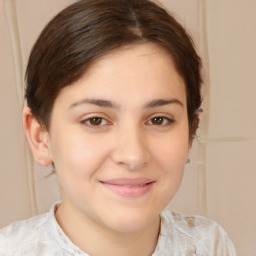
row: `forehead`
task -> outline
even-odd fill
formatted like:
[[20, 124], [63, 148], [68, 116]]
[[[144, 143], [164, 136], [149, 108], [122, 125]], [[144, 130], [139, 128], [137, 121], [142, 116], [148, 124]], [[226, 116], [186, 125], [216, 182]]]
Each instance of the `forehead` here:
[[131, 104], [136, 101], [150, 101], [153, 97], [157, 98], [165, 96], [171, 97], [173, 96], [178, 97], [183, 101], [186, 99], [185, 86], [183, 79], [177, 72], [170, 54], [157, 45], [150, 43], [136, 45], [131, 45], [120, 48], [107, 54], [95, 61], [79, 80], [61, 90], [56, 101], [67, 100], [71, 102], [83, 97], [88, 97], [107, 98], [112, 99], [121, 103], [125, 101], [129, 98], [132, 98]]
[[[116, 49], [112, 51], [97, 59], [84, 74], [81, 79], [85, 79], [91, 75], [96, 72], [107, 72], [110, 74], [119, 71], [123, 74], [129, 75], [127, 74], [139, 75], [139, 67], [144, 69], [145, 71], [150, 69], [152, 70], [159, 71], [160, 69], [167, 70], [177, 77], [179, 76], [177, 72], [171, 55], [163, 48], [153, 43], [149, 42], [147, 43], [143, 43], [131, 45], [127, 45]], [[153, 73], [156, 74], [156, 72]]]

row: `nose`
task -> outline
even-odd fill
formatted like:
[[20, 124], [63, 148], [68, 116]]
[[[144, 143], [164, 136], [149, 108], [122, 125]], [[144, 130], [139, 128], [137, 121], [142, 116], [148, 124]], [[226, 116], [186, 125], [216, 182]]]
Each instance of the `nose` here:
[[132, 128], [119, 132], [119, 134], [116, 138], [115, 146], [112, 152], [112, 160], [117, 164], [129, 170], [134, 171], [139, 170], [145, 167], [149, 163], [150, 159], [150, 154], [148, 146], [147, 139], [144, 133], [138, 129]]

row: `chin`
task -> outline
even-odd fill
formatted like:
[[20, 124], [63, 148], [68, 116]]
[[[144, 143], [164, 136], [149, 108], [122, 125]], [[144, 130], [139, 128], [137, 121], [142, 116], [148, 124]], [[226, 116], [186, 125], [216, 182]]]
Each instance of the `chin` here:
[[151, 225], [156, 221], [158, 221], [159, 215], [154, 215], [151, 213], [150, 215], [140, 212], [134, 213], [136, 212], [127, 212], [124, 214], [117, 214], [113, 215], [111, 219], [108, 223], [108, 226], [113, 230], [124, 233], [131, 232], [141, 231], [141, 230], [145, 229]]

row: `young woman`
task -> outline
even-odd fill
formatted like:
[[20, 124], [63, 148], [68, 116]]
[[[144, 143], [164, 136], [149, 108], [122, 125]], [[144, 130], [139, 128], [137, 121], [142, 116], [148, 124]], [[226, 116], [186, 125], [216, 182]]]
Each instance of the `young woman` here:
[[201, 85], [200, 60], [187, 33], [164, 9], [149, 0], [81, 0], [60, 12], [44, 29], [32, 50], [26, 72], [26, 105], [23, 112], [25, 132], [35, 159], [41, 166], [53, 165], [60, 184], [61, 200], [53, 206], [49, 213], [12, 224], [0, 231], [0, 255], [39, 255], [144, 256], [195, 255], [199, 256], [216, 255], [235, 255], [234, 247], [224, 231], [217, 223], [202, 217], [190, 216], [164, 211], [165, 207], [175, 195], [180, 185], [192, 140], [198, 125], [198, 112], [201, 102], [200, 89]]

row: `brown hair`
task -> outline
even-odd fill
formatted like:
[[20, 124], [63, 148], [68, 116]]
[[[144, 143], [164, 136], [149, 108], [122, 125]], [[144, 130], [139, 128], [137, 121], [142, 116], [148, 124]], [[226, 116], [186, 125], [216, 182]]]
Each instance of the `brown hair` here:
[[50, 129], [50, 117], [54, 102], [60, 91], [64, 87], [70, 85], [81, 77], [91, 64], [101, 56], [113, 50], [125, 45], [147, 42], [152, 42], [164, 48], [171, 56], [178, 72], [183, 78], [186, 84], [187, 106], [190, 134], [190, 140], [196, 131], [198, 120], [198, 110], [201, 104], [201, 96], [200, 92], [201, 82], [201, 61], [194, 48], [192, 40], [183, 27], [165, 10], [159, 5], [148, 0], [81, 0], [65, 9], [52, 19], [41, 33], [32, 50], [29, 59], [26, 72], [26, 86], [25, 97], [34, 117], [47, 129]]

